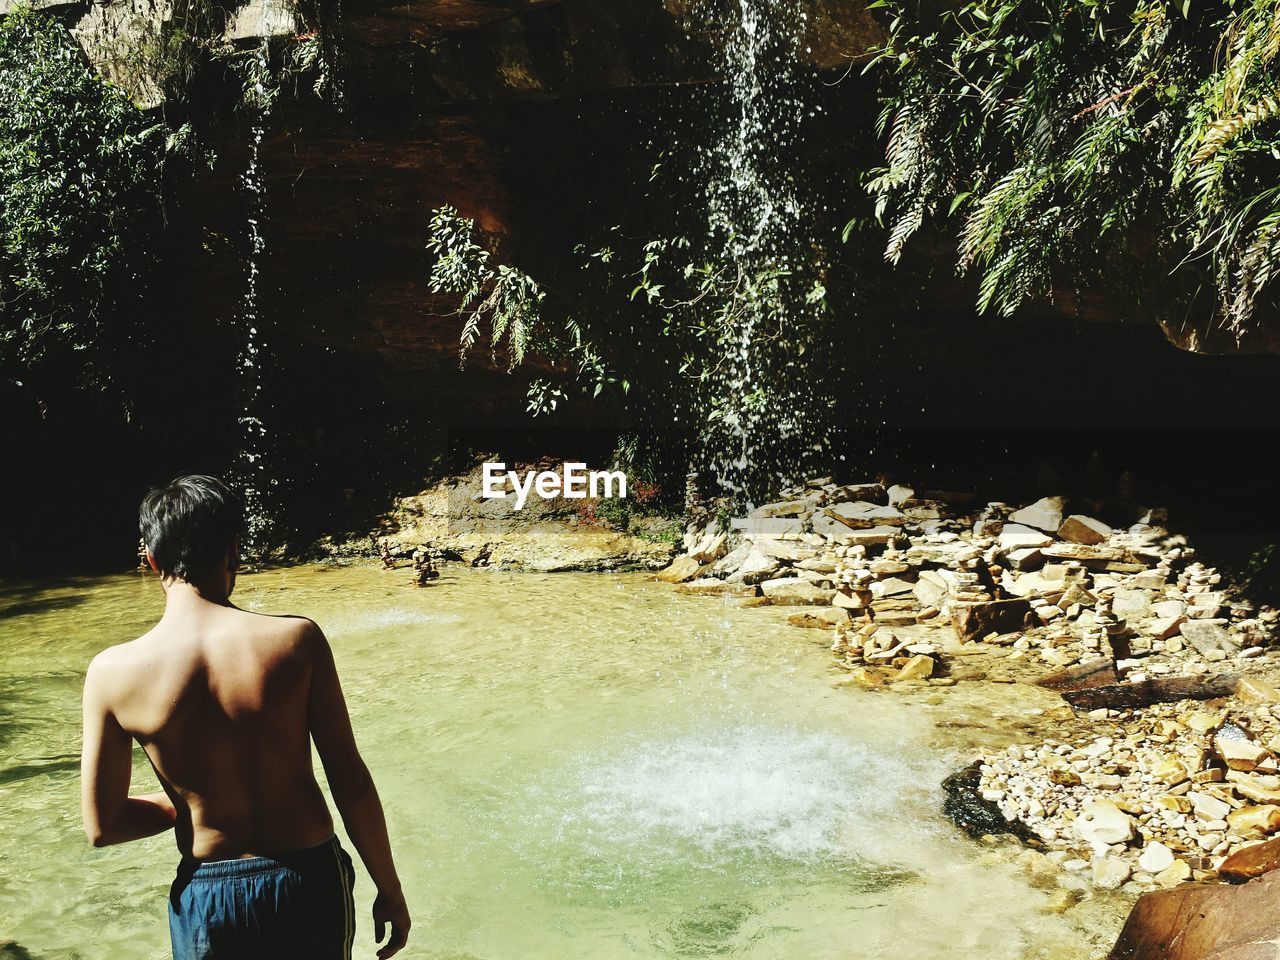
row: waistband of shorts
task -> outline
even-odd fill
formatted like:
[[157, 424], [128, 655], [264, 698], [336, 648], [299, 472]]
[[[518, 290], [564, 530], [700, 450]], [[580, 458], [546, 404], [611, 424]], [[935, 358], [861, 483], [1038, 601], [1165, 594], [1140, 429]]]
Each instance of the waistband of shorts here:
[[341, 849], [337, 836], [333, 834], [328, 838], [315, 844], [270, 855], [212, 861], [201, 861], [185, 857], [179, 866], [179, 872], [187, 875], [191, 882], [212, 881], [264, 875], [290, 869], [299, 870], [314, 866], [322, 866], [338, 862], [337, 856]]

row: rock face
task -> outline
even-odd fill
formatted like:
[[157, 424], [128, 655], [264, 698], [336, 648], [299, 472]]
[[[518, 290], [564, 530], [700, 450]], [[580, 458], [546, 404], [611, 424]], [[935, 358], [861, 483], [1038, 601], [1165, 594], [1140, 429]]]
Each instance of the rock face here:
[[506, 567], [529, 571], [604, 570], [621, 568], [665, 569], [662, 578], [674, 583], [695, 577], [702, 565], [695, 559], [684, 555], [671, 561], [672, 545], [656, 537], [651, 539], [584, 522], [575, 509], [564, 505], [586, 501], [545, 500], [532, 496], [521, 511], [513, 511], [510, 499], [477, 499], [484, 483], [480, 466], [468, 473], [445, 480], [414, 496], [401, 498], [385, 520], [380, 536], [390, 555], [405, 556], [420, 545], [428, 545], [448, 557], [478, 566]]
[[1157, 891], [1145, 894], [1138, 900], [1128, 918], [1115, 945], [1108, 955], [1108, 960], [1273, 960], [1280, 951], [1280, 874], [1270, 873], [1257, 880], [1240, 886], [1218, 885], [1184, 885], [1172, 890]]

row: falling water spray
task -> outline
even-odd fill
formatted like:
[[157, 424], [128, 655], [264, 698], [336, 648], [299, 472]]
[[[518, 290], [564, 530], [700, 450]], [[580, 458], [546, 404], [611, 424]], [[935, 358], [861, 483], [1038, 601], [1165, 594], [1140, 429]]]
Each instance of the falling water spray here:
[[704, 392], [701, 468], [714, 477], [724, 495], [740, 503], [752, 503], [799, 479], [827, 455], [831, 426], [825, 416], [832, 406], [812, 350], [824, 307], [817, 245], [811, 237], [813, 214], [805, 197], [800, 145], [802, 123], [821, 110], [811, 93], [812, 72], [802, 66], [808, 15], [797, 0], [734, 0], [717, 8], [708, 28], [722, 30], [719, 68], [724, 82], [707, 88], [714, 135], [698, 152], [705, 181], [710, 252], [724, 265], [729, 307], [719, 318], [719, 362]]
[[238, 317], [239, 350], [237, 359], [240, 394], [239, 442], [233, 475], [244, 501], [246, 518], [246, 545], [254, 551], [263, 548], [272, 523], [268, 506], [269, 492], [275, 481], [267, 472], [265, 458], [268, 442], [268, 434], [263, 421], [263, 398], [261, 317], [259, 297], [259, 276], [265, 245], [263, 222], [265, 211], [265, 185], [261, 165], [261, 148], [275, 92], [270, 79], [269, 42], [264, 29], [263, 34], [246, 71], [244, 101], [252, 116], [249, 146], [249, 160], [241, 180], [247, 207], [247, 227], [249, 251], [246, 267], [246, 285]]

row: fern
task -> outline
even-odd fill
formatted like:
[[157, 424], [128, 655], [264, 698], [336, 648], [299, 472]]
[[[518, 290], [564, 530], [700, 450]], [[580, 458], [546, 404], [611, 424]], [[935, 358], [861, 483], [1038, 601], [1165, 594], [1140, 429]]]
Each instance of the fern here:
[[[1280, 51], [1280, 0], [1241, 0], [1236, 4], [1184, 9], [1159, 0], [1015, 0], [971, 2], [928, 20], [904, 0], [886, 0], [891, 32], [873, 60], [884, 79], [880, 130], [887, 133], [884, 165], [863, 179], [875, 202], [877, 220], [889, 226], [885, 258], [897, 263], [906, 244], [932, 219], [958, 218], [957, 267], [979, 273], [978, 309], [1010, 313], [1031, 298], [1052, 296], [1053, 277], [1109, 284], [1116, 296], [1163, 304], [1169, 315], [1185, 315], [1189, 305], [1174, 301], [1178, 291], [1207, 287], [1218, 292], [1213, 310], [1223, 326], [1242, 337], [1264, 301], [1274, 307], [1274, 285], [1280, 277], [1280, 197], [1275, 186], [1280, 149], [1280, 96], [1275, 67]], [[1115, 265], [1123, 257], [1135, 267], [1122, 286]], [[1186, 286], [1168, 284], [1169, 271], [1188, 273]]]

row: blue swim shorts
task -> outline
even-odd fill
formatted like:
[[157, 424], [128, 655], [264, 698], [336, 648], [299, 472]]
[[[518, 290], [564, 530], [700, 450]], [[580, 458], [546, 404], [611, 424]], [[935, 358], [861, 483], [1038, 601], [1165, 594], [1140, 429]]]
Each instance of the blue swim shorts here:
[[355, 868], [335, 836], [318, 845], [277, 855], [218, 861], [184, 861], [179, 867], [169, 897], [169, 922], [174, 960], [285, 960], [291, 958], [314, 960], [350, 960], [355, 928], [353, 889]]

